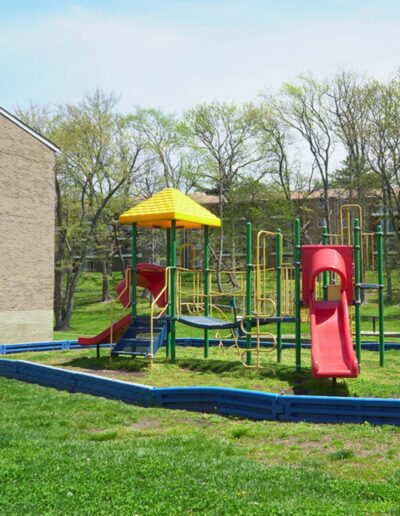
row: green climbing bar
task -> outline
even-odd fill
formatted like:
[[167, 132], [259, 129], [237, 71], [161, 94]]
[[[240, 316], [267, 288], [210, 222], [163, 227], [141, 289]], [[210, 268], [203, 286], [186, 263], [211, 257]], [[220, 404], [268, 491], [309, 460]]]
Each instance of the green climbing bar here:
[[177, 258], [176, 247], [176, 222], [174, 219], [171, 223], [170, 242], [170, 247], [171, 265], [170, 272], [171, 294], [170, 300], [171, 300], [170, 320], [171, 348], [170, 352], [171, 356], [171, 361], [175, 363], [176, 357], [176, 299], [177, 295], [176, 282], [176, 262]]
[[276, 305], [276, 315], [278, 319], [277, 324], [277, 361], [280, 362], [282, 357], [282, 324], [280, 320], [282, 313], [282, 236], [281, 231], [282, 230], [278, 229], [276, 239]]
[[361, 370], [361, 252], [360, 235], [361, 231], [359, 221], [358, 219], [354, 219], [354, 260], [355, 282], [355, 330], [356, 352], [360, 372]]
[[384, 260], [383, 239], [383, 235], [382, 226], [378, 225], [377, 231], [377, 235], [378, 267], [378, 285], [379, 285], [378, 295], [379, 325], [379, 346], [380, 362], [380, 366], [384, 366], [385, 358], [384, 326], [384, 276], [383, 272], [384, 268]]
[[[204, 226], [204, 315], [207, 317], [209, 314], [209, 230], [208, 226]], [[209, 354], [209, 330], [205, 329], [204, 332], [204, 357], [207, 358]]]
[[[324, 300], [328, 300], [328, 290], [329, 276], [329, 272], [324, 270], [323, 275], [323, 296]], [[326, 225], [324, 225], [323, 229], [322, 240], [322, 244], [325, 245], [329, 245], [329, 237], [328, 230]]]
[[295, 336], [296, 372], [300, 372], [301, 368], [301, 293], [300, 289], [301, 275], [301, 243], [300, 222], [300, 218], [295, 218], [295, 243], [294, 256], [295, 278]]
[[132, 319], [137, 318], [137, 295], [136, 280], [137, 258], [137, 225], [132, 223], [131, 248], [131, 307]]
[[[252, 227], [251, 222], [247, 222], [246, 229], [246, 315], [251, 316], [252, 310]], [[246, 322], [246, 348], [251, 349], [251, 317]], [[246, 352], [246, 364], [251, 366], [252, 360], [252, 355], [250, 351]]]
[[[168, 269], [171, 265], [171, 232], [170, 228], [166, 228], [166, 263]], [[171, 339], [170, 326], [168, 322], [168, 327], [166, 347], [166, 357], [169, 357], [171, 352]], [[168, 284], [167, 287], [167, 300], [168, 304], [167, 311], [167, 316], [170, 317], [171, 313], [171, 294]], [[167, 282], [169, 273], [167, 273], [165, 280]]]

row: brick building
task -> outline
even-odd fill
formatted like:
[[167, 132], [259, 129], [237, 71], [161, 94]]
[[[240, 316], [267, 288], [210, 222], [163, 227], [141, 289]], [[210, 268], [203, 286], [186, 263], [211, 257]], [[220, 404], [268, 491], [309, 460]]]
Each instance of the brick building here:
[[0, 343], [52, 340], [53, 322], [54, 242], [55, 176], [54, 177], [55, 155], [59, 150], [55, 145], [0, 107]]

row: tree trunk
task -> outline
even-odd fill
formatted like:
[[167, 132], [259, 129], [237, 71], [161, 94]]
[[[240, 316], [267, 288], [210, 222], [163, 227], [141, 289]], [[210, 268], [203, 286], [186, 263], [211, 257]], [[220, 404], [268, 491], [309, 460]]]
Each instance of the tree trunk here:
[[62, 230], [62, 202], [60, 186], [56, 175], [55, 179], [56, 193], [56, 216], [57, 226], [60, 232], [56, 241], [55, 264], [54, 291], [54, 330], [57, 330], [61, 324], [62, 318], [62, 301], [63, 297], [64, 275], [65, 272], [63, 268], [64, 267], [65, 253], [64, 251], [66, 243], [66, 232]]
[[62, 301], [63, 289], [64, 273], [61, 268], [61, 264], [56, 264], [55, 276], [54, 291], [54, 320], [55, 318], [54, 330], [57, 330], [61, 322], [62, 318]]
[[331, 231], [330, 228], [330, 219], [329, 198], [329, 187], [328, 182], [324, 182], [324, 197], [323, 201], [324, 209], [325, 224], [327, 228], [327, 229], [329, 235]]
[[115, 223], [113, 225], [113, 231], [115, 246], [117, 250], [118, 256], [120, 263], [121, 267], [121, 271], [125, 271], [126, 267], [125, 261], [123, 255], [122, 248], [119, 240], [118, 237], [117, 227]]
[[81, 274], [82, 264], [78, 264], [74, 269], [72, 273], [68, 271], [67, 284], [65, 291], [64, 303], [60, 319], [58, 320], [55, 330], [67, 331], [70, 327], [70, 323], [72, 314], [73, 306], [74, 295], [76, 290], [77, 284]]
[[[390, 255], [390, 247], [389, 240], [387, 232], [387, 226], [388, 218], [390, 221], [391, 212], [391, 208], [389, 199], [390, 197], [390, 186], [388, 189], [384, 179], [382, 183], [383, 217], [383, 221], [382, 221], [384, 237], [383, 239], [384, 247], [384, 264], [386, 280], [385, 290], [386, 294], [386, 303], [392, 303], [393, 299], [392, 280], [392, 276], [391, 271], [392, 267]], [[383, 173], [381, 178], [385, 179], [385, 175]]]
[[235, 229], [233, 224], [232, 223], [231, 230], [231, 251], [232, 255], [231, 262], [231, 269], [234, 273], [229, 274], [229, 279], [233, 287], [236, 288], [239, 286], [237, 281], [235, 272], [236, 270], [236, 248], [235, 233]]
[[102, 261], [102, 302], [106, 302], [111, 301], [112, 297], [110, 294], [110, 279], [112, 275], [112, 257], [106, 256]]
[[386, 279], [386, 283], [385, 287], [386, 293], [386, 301], [389, 305], [393, 302], [393, 298], [392, 279], [391, 267], [387, 266], [385, 267]]

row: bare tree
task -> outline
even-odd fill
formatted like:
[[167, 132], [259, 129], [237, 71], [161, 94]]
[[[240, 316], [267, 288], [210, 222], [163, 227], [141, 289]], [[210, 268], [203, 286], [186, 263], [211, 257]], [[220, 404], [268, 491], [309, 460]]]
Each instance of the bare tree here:
[[330, 114], [330, 104], [331, 100], [328, 94], [329, 88], [327, 84], [318, 82], [310, 76], [301, 76], [297, 84], [286, 84], [281, 95], [274, 104], [276, 112], [283, 122], [299, 133], [306, 143], [311, 153], [313, 160], [313, 166], [319, 173], [323, 190], [322, 200], [326, 225], [330, 232], [330, 216], [329, 193], [331, 158], [334, 147], [334, 136]]
[[[379, 177], [381, 182], [384, 225], [386, 248], [386, 269], [388, 301], [392, 301], [392, 278], [391, 274], [394, 263], [391, 259], [391, 252], [396, 251], [396, 256], [400, 248], [400, 226], [399, 222], [400, 204], [400, 78], [397, 76], [388, 83], [384, 84], [374, 81], [369, 97], [369, 110], [368, 151], [367, 155], [370, 167]], [[387, 222], [390, 223], [393, 233], [392, 243], [396, 244], [394, 249], [390, 249], [390, 240], [387, 233]]]
[[181, 122], [173, 115], [164, 113], [159, 110], [151, 109], [145, 109], [137, 107], [135, 112], [129, 116], [129, 124], [136, 140], [146, 153], [148, 164], [147, 168], [152, 170], [153, 174], [146, 176], [147, 188], [149, 187], [148, 181], [149, 177], [155, 176], [152, 188], [158, 190], [163, 186], [180, 189], [187, 193], [195, 187], [199, 179], [197, 161], [187, 144], [181, 129]]
[[279, 117], [273, 105], [266, 96], [259, 105], [251, 105], [247, 106], [247, 112], [249, 117], [257, 132], [257, 138], [260, 151], [264, 156], [263, 164], [267, 172], [266, 179], [272, 181], [272, 183], [282, 191], [287, 202], [290, 211], [294, 216], [295, 209], [293, 203], [293, 192], [304, 187], [300, 174], [300, 166], [298, 160], [290, 157], [290, 149], [293, 143], [293, 139], [288, 127]]
[[[229, 191], [239, 180], [255, 170], [261, 173], [258, 167], [263, 157], [255, 145], [254, 132], [244, 114], [243, 110], [231, 104], [221, 103], [208, 104], [201, 105], [186, 113], [185, 120], [186, 134], [193, 149], [200, 153], [202, 157], [203, 167], [201, 171], [203, 178], [210, 188], [217, 190], [219, 201], [219, 217], [224, 220], [225, 205], [229, 200]], [[221, 227], [217, 264], [218, 270], [222, 269], [224, 246], [224, 231]]]
[[69, 329], [72, 312], [74, 296], [87, 254], [93, 244], [95, 233], [106, 207], [115, 194], [134, 176], [138, 169], [140, 148], [129, 141], [126, 134], [126, 119], [115, 112], [116, 98], [97, 91], [92, 95], [87, 95], [78, 105], [68, 104], [60, 106], [52, 113], [41, 111], [35, 119], [32, 106], [24, 113], [21, 109], [19, 113], [26, 122], [39, 121], [49, 137], [59, 145], [62, 151], [56, 165], [56, 240], [55, 263], [55, 293], [54, 302], [56, 331]]
[[367, 135], [369, 120], [369, 109], [367, 99], [369, 95], [369, 84], [365, 77], [360, 77], [353, 73], [343, 72], [336, 75], [330, 83], [328, 94], [332, 100], [331, 109], [333, 128], [336, 135], [343, 145], [347, 153], [346, 168], [346, 186], [349, 190], [349, 197], [358, 201], [363, 205], [368, 187], [368, 182], [364, 179], [369, 170], [367, 155]]

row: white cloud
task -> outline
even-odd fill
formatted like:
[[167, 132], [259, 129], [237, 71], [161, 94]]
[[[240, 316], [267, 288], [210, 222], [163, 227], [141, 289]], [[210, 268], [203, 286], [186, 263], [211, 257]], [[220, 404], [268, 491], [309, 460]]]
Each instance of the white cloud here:
[[156, 20], [131, 15], [124, 16], [77, 10], [67, 15], [50, 15], [9, 26], [0, 22], [0, 76], [4, 97], [9, 106], [32, 99], [44, 102], [79, 99], [83, 93], [96, 87], [121, 94], [121, 108], [130, 109], [133, 105], [158, 106], [173, 110], [189, 107], [196, 103], [216, 99], [243, 101], [251, 98], [266, 86], [278, 87], [284, 81], [292, 80], [301, 72], [310, 71], [319, 75], [326, 75], [340, 68], [350, 68], [382, 78], [393, 72], [400, 62], [400, 49], [397, 20], [380, 19], [376, 21], [364, 15], [343, 20], [317, 20], [303, 21], [289, 20], [286, 25], [272, 28], [270, 22], [262, 32], [245, 27], [238, 28], [210, 25]]

